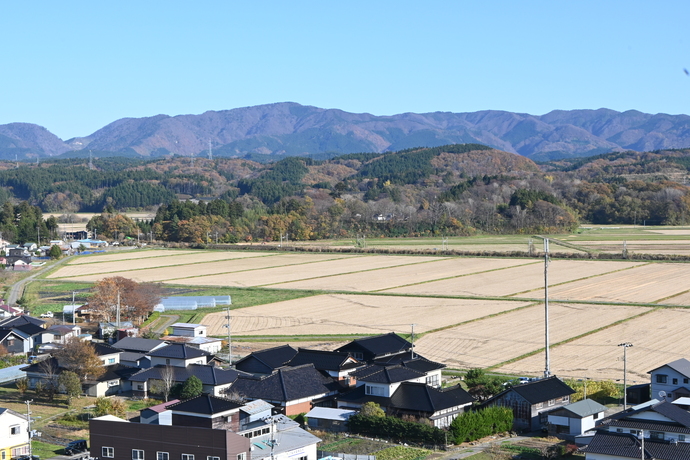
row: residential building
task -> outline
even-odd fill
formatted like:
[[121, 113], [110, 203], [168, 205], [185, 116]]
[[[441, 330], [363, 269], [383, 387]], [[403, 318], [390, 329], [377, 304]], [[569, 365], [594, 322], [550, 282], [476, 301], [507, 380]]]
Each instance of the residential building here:
[[318, 370], [327, 374], [331, 377], [337, 380], [342, 380], [348, 377], [350, 373], [365, 366], [365, 364], [358, 361], [352, 357], [349, 353], [343, 352], [316, 350], [311, 350], [298, 347], [298, 351], [288, 363], [289, 366], [298, 366], [306, 364], [312, 364]]
[[288, 345], [280, 346], [254, 352], [241, 359], [235, 363], [235, 368], [244, 372], [255, 374], [270, 374], [276, 369], [287, 365], [297, 354], [298, 350]]
[[152, 366], [163, 365], [168, 365], [178, 367], [185, 367], [191, 364], [200, 364], [205, 365], [212, 358], [211, 354], [202, 350], [182, 344], [174, 343], [152, 350], [149, 354]]
[[392, 332], [387, 334], [359, 339], [353, 341], [336, 349], [335, 351], [350, 353], [356, 360], [368, 363], [372, 363], [376, 360], [387, 358], [404, 353], [412, 353], [412, 344], [395, 333]]
[[249, 460], [250, 456], [250, 440], [231, 431], [189, 426], [178, 426], [134, 423], [111, 416], [92, 418], [89, 423], [90, 433], [90, 451], [92, 456], [100, 459], [133, 460]]
[[585, 453], [585, 460], [619, 460], [640, 459], [673, 460], [690, 459], [690, 413], [683, 409], [667, 401], [652, 400], [614, 415], [602, 421], [601, 425], [588, 445], [581, 450]]
[[28, 353], [31, 349], [31, 338], [19, 330], [11, 329], [0, 329], [0, 346], [3, 346], [8, 353], [15, 355]]
[[308, 426], [313, 430], [318, 430], [338, 432], [342, 432], [347, 431], [347, 420], [358, 412], [354, 410], [322, 407], [315, 407], [306, 414]]
[[669, 402], [681, 397], [690, 397], [690, 361], [684, 358], [682, 358], [654, 369], [648, 372], [651, 376], [651, 397], [660, 400], [664, 399]]
[[6, 408], [0, 408], [0, 460], [8, 460], [12, 458], [16, 458], [29, 453], [29, 444], [28, 421], [26, 416]]
[[266, 376], [240, 376], [229, 390], [249, 400], [261, 399], [277, 406], [284, 415], [296, 415], [311, 410], [314, 405], [318, 405], [331, 400], [337, 394], [339, 386], [331, 378], [324, 375], [314, 368], [313, 364], [307, 364], [302, 366], [281, 368]]
[[174, 384], [183, 383], [193, 375], [201, 380], [204, 392], [212, 395], [219, 396], [223, 395], [243, 373], [237, 371], [232, 369], [222, 369], [214, 366], [197, 364], [193, 364], [183, 367], [168, 365], [159, 365], [153, 367], [139, 370], [129, 378], [132, 388], [133, 395], [137, 397], [147, 398], [151, 395], [153, 382], [163, 380], [166, 373], [170, 372], [170, 377]]
[[188, 336], [165, 336], [160, 339], [170, 343], [174, 343], [185, 344], [191, 347], [197, 348], [208, 353], [213, 354], [219, 353], [222, 349], [222, 344], [223, 340], [218, 338], [201, 336], [194, 337]]
[[548, 413], [548, 424], [550, 433], [571, 439], [595, 428], [596, 424], [603, 419], [607, 407], [600, 404], [590, 399], [585, 399], [552, 411]]
[[514, 417], [514, 428], [529, 431], [538, 430], [547, 425], [549, 412], [569, 404], [571, 394], [576, 393], [573, 389], [556, 377], [556, 376], [525, 383], [511, 387], [492, 397], [483, 403], [483, 407], [496, 406], [510, 407], [513, 411]]
[[65, 344], [69, 339], [73, 338], [77, 338], [81, 333], [81, 327], [77, 325], [53, 325], [46, 330], [53, 335], [52, 343]]

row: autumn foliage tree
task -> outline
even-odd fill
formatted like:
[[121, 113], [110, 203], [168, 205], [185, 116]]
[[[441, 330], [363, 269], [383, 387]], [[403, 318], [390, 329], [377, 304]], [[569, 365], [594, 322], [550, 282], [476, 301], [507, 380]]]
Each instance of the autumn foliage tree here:
[[94, 346], [90, 343], [73, 337], [68, 339], [63, 348], [56, 352], [55, 356], [58, 360], [60, 367], [67, 369], [77, 375], [81, 381], [89, 379], [95, 379], [101, 376], [105, 371], [103, 363], [96, 353]]
[[120, 306], [120, 320], [138, 324], [143, 321], [160, 301], [160, 288], [155, 284], [140, 284], [132, 280], [118, 276], [101, 279], [92, 290], [92, 295], [89, 301], [89, 307], [96, 318], [108, 322], [115, 320], [118, 302]]

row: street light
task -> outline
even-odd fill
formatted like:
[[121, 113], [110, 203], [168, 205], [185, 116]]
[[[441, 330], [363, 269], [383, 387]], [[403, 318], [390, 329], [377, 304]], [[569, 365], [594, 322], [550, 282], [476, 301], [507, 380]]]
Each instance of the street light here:
[[633, 343], [625, 342], [617, 345], [624, 348], [624, 387], [623, 391], [624, 395], [624, 410], [628, 409], [627, 408], [627, 348], [632, 347]]

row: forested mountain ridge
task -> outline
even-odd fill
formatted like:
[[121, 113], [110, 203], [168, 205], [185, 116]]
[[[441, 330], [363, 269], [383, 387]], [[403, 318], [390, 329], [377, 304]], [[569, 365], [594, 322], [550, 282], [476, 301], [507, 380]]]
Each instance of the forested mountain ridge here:
[[[202, 243], [212, 237], [220, 242], [276, 241], [285, 233], [298, 240], [366, 235], [375, 236], [461, 235], [483, 233], [569, 232], [583, 222], [602, 224], [690, 224], [690, 188], [685, 185], [690, 174], [690, 149], [648, 152], [620, 152], [579, 159], [570, 159], [538, 164], [524, 157], [478, 144], [457, 144], [430, 148], [416, 148], [387, 153], [352, 153], [321, 161], [300, 157], [288, 157], [269, 164], [230, 158], [161, 158], [150, 160], [119, 158], [80, 159], [52, 160], [18, 166], [13, 162], [0, 162], [0, 204], [4, 203], [0, 217], [0, 231], [9, 238], [19, 239], [37, 227], [38, 221], [18, 227], [29, 206], [34, 206], [33, 215], [82, 211], [103, 212], [88, 224], [103, 237], [120, 238], [149, 232], [160, 240]], [[153, 221], [135, 223], [119, 212], [133, 208], [158, 210]], [[54, 219], [44, 225], [49, 230], [56, 228]]]
[[324, 109], [292, 103], [278, 103], [221, 111], [209, 111], [199, 115], [157, 116], [142, 118], [125, 118], [118, 120], [87, 136], [63, 141], [36, 125], [14, 123], [0, 126], [0, 158], [13, 159], [16, 155], [21, 159], [50, 156], [72, 151], [108, 152], [143, 157], [152, 157], [172, 154], [186, 156], [207, 155], [210, 141], [213, 156], [258, 158], [262, 156], [311, 156], [323, 158], [345, 153], [397, 151], [418, 146], [432, 147], [456, 143], [479, 143], [537, 160], [578, 157], [625, 150], [645, 151], [690, 147], [690, 117], [686, 115], [646, 114], [636, 111], [618, 112], [606, 109], [590, 110], [553, 111], [541, 116], [501, 111], [484, 111], [469, 113], [438, 112], [421, 114], [409, 113], [386, 116], [351, 113], [335, 109]]

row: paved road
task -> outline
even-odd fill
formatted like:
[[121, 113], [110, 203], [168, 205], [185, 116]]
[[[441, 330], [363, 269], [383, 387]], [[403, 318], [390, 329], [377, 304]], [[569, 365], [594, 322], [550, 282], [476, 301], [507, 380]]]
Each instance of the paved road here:
[[52, 263], [48, 263], [31, 275], [13, 284], [8, 291], [7, 304], [11, 306], [16, 306], [17, 301], [23, 293], [25, 285], [47, 270], [55, 267], [64, 263], [74, 256], [67, 256]]
[[153, 332], [157, 334], [161, 334], [170, 326], [179, 320], [179, 315], [163, 315], [163, 314], [159, 317], [161, 318], [160, 325], [157, 324]]

